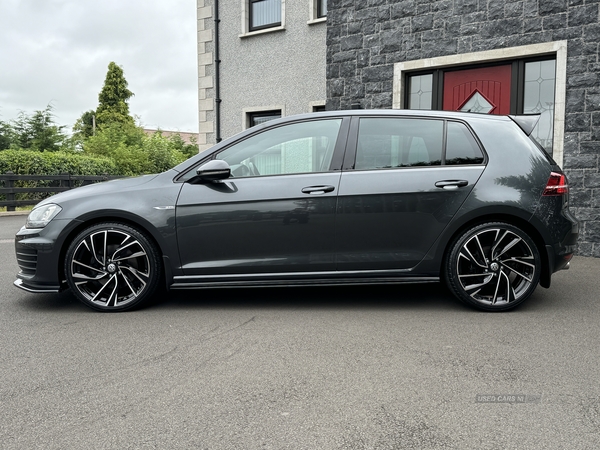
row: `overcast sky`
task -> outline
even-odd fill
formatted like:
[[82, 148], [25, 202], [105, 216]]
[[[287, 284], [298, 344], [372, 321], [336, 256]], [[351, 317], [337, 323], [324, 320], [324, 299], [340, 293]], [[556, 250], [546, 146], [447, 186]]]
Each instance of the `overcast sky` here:
[[139, 116], [143, 127], [198, 132], [197, 84], [196, 0], [0, 0], [0, 120], [7, 121], [16, 117], [20, 110], [30, 114], [52, 103], [58, 124], [67, 126], [69, 130], [83, 112], [97, 107], [99, 94], [105, 78], [109, 62], [113, 61], [122, 67], [130, 89], [135, 95], [129, 102], [131, 115]]

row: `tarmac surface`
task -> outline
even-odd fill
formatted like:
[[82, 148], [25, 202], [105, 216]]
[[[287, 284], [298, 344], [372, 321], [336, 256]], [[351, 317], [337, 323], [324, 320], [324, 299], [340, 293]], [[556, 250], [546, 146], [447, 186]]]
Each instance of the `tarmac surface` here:
[[550, 290], [539, 288], [525, 304], [509, 313], [480, 313], [459, 304], [441, 285], [244, 289], [229, 289], [174, 292], [137, 312], [114, 314], [96, 313], [79, 303], [69, 291], [58, 294], [30, 294], [12, 286], [17, 270], [12, 237], [26, 219], [24, 215], [1, 215], [0, 220], [0, 441], [1, 449], [66, 448], [140, 449], [503, 449], [598, 449], [600, 440], [600, 259], [575, 257], [570, 270], [556, 273]]

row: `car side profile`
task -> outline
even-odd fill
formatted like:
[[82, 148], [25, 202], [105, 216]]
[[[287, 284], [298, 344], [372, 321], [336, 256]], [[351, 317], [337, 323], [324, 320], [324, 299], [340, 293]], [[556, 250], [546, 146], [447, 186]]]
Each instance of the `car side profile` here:
[[224, 141], [164, 173], [112, 181], [63, 192], [37, 204], [14, 240], [20, 270], [14, 285], [31, 292], [57, 292], [69, 287], [80, 301], [99, 311], [125, 311], [141, 305], [163, 284], [171, 289], [235, 286], [272, 286], [404, 283], [444, 281], [458, 299], [483, 311], [506, 311], [520, 304], [540, 285], [548, 289], [553, 272], [567, 268], [576, 248], [579, 225], [570, 212], [567, 177], [552, 159], [530, 136], [539, 116], [497, 116], [439, 111], [383, 110], [353, 110], [298, 115], [263, 123]]

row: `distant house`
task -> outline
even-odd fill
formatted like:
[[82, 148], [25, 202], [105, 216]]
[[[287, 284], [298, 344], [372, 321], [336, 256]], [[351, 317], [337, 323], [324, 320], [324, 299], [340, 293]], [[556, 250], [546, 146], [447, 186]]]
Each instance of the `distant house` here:
[[159, 132], [166, 138], [170, 137], [174, 135], [179, 135], [183, 141], [187, 144], [192, 144], [197, 145], [198, 141], [198, 133], [188, 132], [172, 131], [164, 130], [148, 129], [144, 128], [143, 130], [145, 134], [149, 135], [153, 135], [154, 133]]

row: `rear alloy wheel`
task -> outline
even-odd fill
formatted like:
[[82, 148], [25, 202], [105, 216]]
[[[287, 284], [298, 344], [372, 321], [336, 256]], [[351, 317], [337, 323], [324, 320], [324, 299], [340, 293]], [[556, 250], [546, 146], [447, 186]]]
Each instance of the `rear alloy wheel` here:
[[527, 299], [535, 290], [539, 281], [541, 269], [541, 259], [537, 247], [531, 238], [519, 228], [506, 223], [496, 222], [479, 225], [467, 231], [455, 240], [445, 263], [445, 275], [448, 286], [459, 299], [478, 309], [486, 311], [502, 311], [512, 309]]
[[118, 223], [102, 223], [89, 228], [78, 235], [73, 241], [67, 251], [65, 263], [65, 273], [69, 285], [78, 299], [91, 308], [103, 311], [125, 311], [138, 306], [155, 292], [161, 272], [160, 257], [154, 244], [140, 232], [130, 226]]

